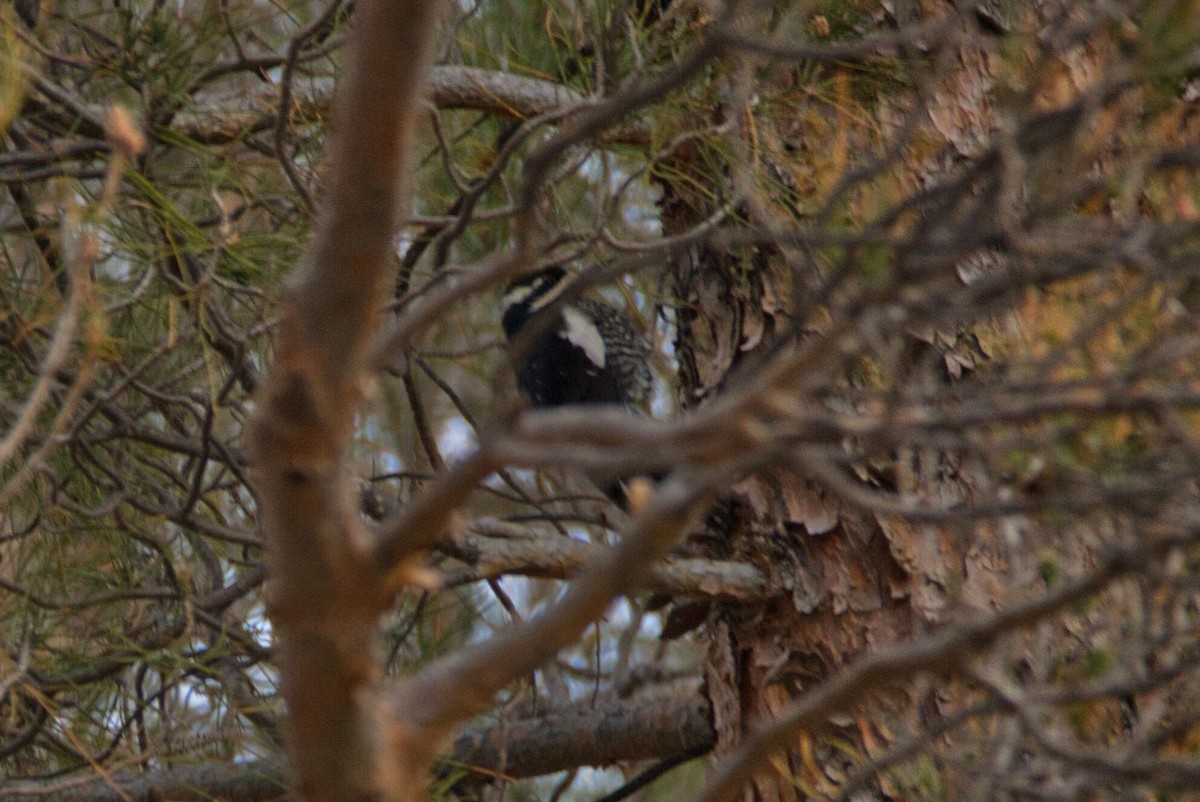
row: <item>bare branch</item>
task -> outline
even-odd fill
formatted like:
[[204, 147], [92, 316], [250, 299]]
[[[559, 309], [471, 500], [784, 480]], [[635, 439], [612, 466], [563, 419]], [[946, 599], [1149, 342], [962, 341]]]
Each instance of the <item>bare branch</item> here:
[[[549, 774], [579, 765], [606, 765], [625, 760], [667, 759], [680, 754], [694, 753], [712, 745], [712, 731], [705, 702], [694, 692], [683, 698], [667, 693], [654, 693], [509, 719], [459, 735], [442, 767], [467, 769], [475, 779], [485, 780], [495, 776], [528, 777]], [[231, 766], [172, 767], [138, 776], [118, 774], [113, 778], [115, 787], [73, 790], [61, 795], [62, 802], [148, 802], [162, 798], [185, 802], [204, 802], [216, 798], [245, 802], [275, 800], [285, 787], [285, 773], [278, 761], [264, 760]], [[5, 789], [18, 798], [43, 794], [45, 787], [29, 787], [27, 795], [18, 789]]]
[[591, 565], [553, 609], [523, 625], [517, 626], [483, 643], [435, 661], [397, 687], [391, 706], [409, 738], [419, 734], [448, 733], [451, 727], [486, 709], [498, 690], [552, 658], [563, 646], [574, 641], [588, 624], [600, 616], [615, 597], [642, 586], [654, 561], [662, 555], [686, 526], [696, 503], [697, 492], [675, 479], [662, 487], [621, 543]]
[[[554, 534], [538, 532], [522, 527], [520, 537], [501, 536], [489, 537], [495, 524], [478, 520], [452, 536], [442, 549], [467, 565], [466, 569], [448, 572], [444, 580], [451, 585], [510, 574], [563, 579], [571, 578], [603, 552], [603, 548]], [[648, 590], [678, 598], [719, 598], [731, 601], [764, 601], [772, 592], [767, 579], [756, 567], [741, 562], [678, 557], [667, 557], [652, 566], [646, 584]]]

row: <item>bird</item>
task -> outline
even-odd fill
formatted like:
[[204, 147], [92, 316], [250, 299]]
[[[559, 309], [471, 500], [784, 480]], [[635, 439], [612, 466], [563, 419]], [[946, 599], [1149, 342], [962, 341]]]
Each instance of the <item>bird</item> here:
[[633, 410], [644, 407], [650, 395], [652, 381], [649, 363], [651, 348], [649, 340], [625, 313], [610, 304], [586, 298], [559, 301], [573, 277], [557, 264], [511, 282], [502, 297], [502, 326], [513, 353], [518, 387], [536, 408], [594, 404], [618, 405]]
[[[547, 408], [586, 405], [615, 405], [633, 412], [644, 412], [652, 387], [650, 367], [651, 342], [624, 312], [607, 303], [586, 298], [561, 299], [573, 279], [561, 266], [552, 266], [511, 282], [503, 294], [501, 323], [510, 346], [518, 387], [534, 407]], [[589, 476], [605, 495], [628, 511], [632, 506], [630, 477]]]

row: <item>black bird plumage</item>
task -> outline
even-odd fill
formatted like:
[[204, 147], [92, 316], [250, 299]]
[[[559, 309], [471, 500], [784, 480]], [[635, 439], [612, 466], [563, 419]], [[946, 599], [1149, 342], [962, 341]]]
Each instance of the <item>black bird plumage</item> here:
[[561, 267], [554, 266], [512, 282], [506, 289], [502, 303], [502, 325], [513, 350], [517, 384], [535, 406], [544, 407], [584, 404], [614, 404], [632, 408], [643, 407], [651, 391], [650, 342], [625, 313], [606, 303], [584, 298], [559, 301], [571, 278]]

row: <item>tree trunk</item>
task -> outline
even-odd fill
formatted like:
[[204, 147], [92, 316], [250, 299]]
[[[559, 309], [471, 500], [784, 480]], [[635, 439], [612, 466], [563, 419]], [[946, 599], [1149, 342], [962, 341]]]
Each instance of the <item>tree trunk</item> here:
[[[985, 607], [1003, 601], [1000, 593], [1027, 586], [1014, 577], [1030, 575], [999, 541], [997, 527], [978, 526], [964, 531], [882, 515], [843, 500], [824, 483], [782, 463], [747, 476], [727, 491], [689, 546], [711, 558], [745, 560], [766, 573], [779, 595], [763, 606], [713, 606], [705, 623], [705, 674], [719, 754], [731, 752], [755, 723], [774, 718], [784, 705], [863, 654], [905, 639], [942, 621], [952, 600]], [[803, 348], [837, 329], [821, 293], [829, 276], [805, 256], [764, 237], [752, 247], [738, 248], [709, 241], [675, 263], [680, 405], [687, 410], [755, 378], [754, 367], [784, 348]], [[679, 158], [672, 169], [703, 186], [718, 181], [744, 194], [738, 206], [750, 231], [789, 230], [813, 225], [808, 210], [772, 201], [785, 191], [817, 194], [829, 191], [845, 173], [849, 150], [881, 148], [841, 110], [850, 108], [869, 115], [845, 93], [845, 76], [834, 73], [831, 82], [842, 89], [838, 111], [804, 108], [791, 115], [744, 117], [739, 142], [754, 142], [762, 150], [720, 176], [702, 174], [698, 159]], [[883, 722], [916, 722], [939, 697], [929, 689], [911, 685], [888, 696], [876, 696], [877, 710], [860, 710], [830, 723], [821, 737], [806, 736], [756, 778], [744, 798], [764, 802], [789, 802], [817, 793], [836, 795], [855, 765], [868, 760], [900, 735]], [[946, 504], [968, 497], [973, 482], [955, 456], [932, 448], [874, 454], [868, 444], [857, 443], [863, 454], [852, 479], [864, 487], [884, 487], [896, 496]], [[988, 116], [989, 63], [983, 50], [961, 47], [945, 93], [929, 106], [930, 128], [944, 139], [938, 153], [967, 151]], [[987, 358], [966, 326], [951, 332], [911, 330], [883, 384], [946, 388]], [[715, 210], [679, 188], [667, 185], [660, 206], [667, 236], [692, 229]], [[859, 382], [847, 360], [845, 370], [806, 381], [800, 402], [820, 406]], [[936, 159], [914, 159], [903, 166], [915, 188], [928, 185], [945, 167]], [[797, 70], [776, 69], [761, 94], [781, 96], [801, 81]], [[876, 799], [904, 795], [890, 779], [875, 787]], [[728, 94], [737, 97], [736, 77]]]

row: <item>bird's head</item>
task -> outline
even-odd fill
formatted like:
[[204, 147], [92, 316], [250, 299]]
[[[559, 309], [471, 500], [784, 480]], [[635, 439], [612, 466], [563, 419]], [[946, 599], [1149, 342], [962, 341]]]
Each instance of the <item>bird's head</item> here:
[[502, 317], [501, 321], [506, 335], [511, 341], [534, 314], [553, 302], [570, 283], [570, 275], [560, 266], [555, 265], [515, 280], [507, 286], [501, 300]]

